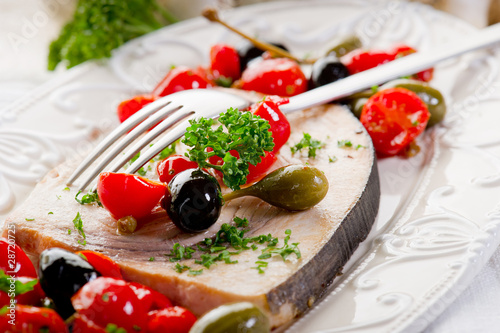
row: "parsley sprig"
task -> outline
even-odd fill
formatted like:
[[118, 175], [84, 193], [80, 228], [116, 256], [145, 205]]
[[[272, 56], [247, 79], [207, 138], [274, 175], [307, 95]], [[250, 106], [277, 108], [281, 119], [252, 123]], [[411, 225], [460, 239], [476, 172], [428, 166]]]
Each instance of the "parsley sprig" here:
[[86, 194], [85, 194], [80, 198], [79, 198], [82, 191], [78, 191], [78, 192], [75, 197], [75, 200], [79, 203], [83, 205], [85, 204], [98, 203], [96, 204], [100, 207], [102, 207], [102, 203], [100, 201], [97, 191], [92, 192], [90, 191]]
[[308, 149], [308, 157], [311, 158], [315, 158], [316, 156], [316, 151], [324, 147], [325, 145], [326, 144], [320, 141], [321, 140], [313, 139], [309, 133], [303, 133], [303, 137], [300, 142], [293, 146], [291, 149], [292, 154], [294, 154], [306, 148]]
[[81, 216], [79, 212], [77, 212], [77, 214], [73, 220], [74, 228], [78, 231], [79, 235], [83, 238], [83, 241], [79, 240], [78, 241], [79, 244], [84, 246], [85, 244], [86, 246], [86, 237], [85, 233], [83, 229], [83, 222], [81, 218]]
[[[268, 121], [261, 118], [249, 112], [241, 112], [237, 109], [231, 108], [221, 114], [218, 120], [221, 125], [214, 129], [215, 120], [203, 118], [191, 120], [184, 138], [181, 142], [192, 148], [185, 154], [192, 161], [196, 161], [201, 168], [212, 168], [222, 172], [224, 183], [233, 190], [239, 189], [241, 185], [245, 184], [248, 173], [248, 164], [256, 165], [261, 161], [261, 157], [265, 155], [265, 151], [272, 151], [274, 144]], [[213, 156], [219, 156], [224, 160], [222, 165], [211, 164], [208, 159]], [[239, 158], [232, 156], [230, 150], [238, 152]]]

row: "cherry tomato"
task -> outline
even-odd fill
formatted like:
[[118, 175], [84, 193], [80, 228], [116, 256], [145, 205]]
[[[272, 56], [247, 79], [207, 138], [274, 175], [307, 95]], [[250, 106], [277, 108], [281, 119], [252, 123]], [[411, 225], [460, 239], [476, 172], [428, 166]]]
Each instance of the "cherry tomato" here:
[[370, 97], [364, 106], [360, 118], [361, 122], [367, 130], [371, 137], [376, 151], [384, 155], [394, 155], [398, 153], [423, 132], [427, 124], [430, 115], [426, 105], [415, 93], [403, 88], [391, 88], [379, 92]]
[[284, 96], [293, 96], [301, 93], [307, 91], [307, 80], [299, 65], [295, 61], [285, 58], [276, 58], [274, 59], [267, 59], [250, 63], [246, 70], [242, 74], [241, 80], [237, 84], [241, 89], [248, 90], [253, 90], [264, 94]]
[[351, 75], [367, 70], [391, 61], [395, 60], [395, 54], [386, 52], [378, 51], [355, 51], [348, 54], [343, 60]]
[[153, 94], [157, 96], [165, 96], [179, 91], [193, 89], [202, 88], [206, 88], [213, 85], [208, 81], [206, 74], [198, 69], [194, 70], [185, 66], [179, 66], [172, 69], [157, 86], [153, 89]]
[[149, 314], [148, 333], [188, 333], [189, 331], [196, 321], [196, 317], [189, 311], [181, 307], [176, 306], [160, 310], [152, 311]]
[[82, 323], [91, 322], [95, 325], [105, 329], [110, 324], [114, 324], [130, 333], [137, 332], [138, 328], [143, 329], [147, 326], [148, 318], [143, 304], [136, 295], [134, 291], [125, 281], [108, 277], [99, 277], [83, 286], [72, 298], [72, 303], [79, 316], [82, 317]]
[[273, 152], [277, 153], [282, 146], [287, 142], [290, 135], [290, 124], [284, 114], [279, 110], [279, 105], [286, 104], [290, 101], [287, 99], [282, 99], [277, 96], [267, 96], [263, 101], [252, 105], [249, 111], [257, 115], [266, 120], [268, 120], [271, 127], [270, 130], [272, 133], [274, 144]]
[[[59, 333], [67, 333], [68, 330], [64, 322], [58, 314], [53, 309], [35, 307], [22, 305], [17, 305], [11, 314], [9, 308], [5, 314], [0, 314], [0, 331], [6, 333], [36, 333], [40, 332]], [[11, 321], [12, 319], [15, 324], [13, 326]], [[9, 317], [9, 315], [13, 315], [14, 317]]]
[[220, 79], [223, 77], [230, 79], [234, 82], [235, 80], [239, 79], [241, 75], [240, 66], [240, 59], [237, 50], [233, 47], [226, 44], [220, 43], [212, 46], [210, 52], [210, 62], [211, 60], [210, 69], [212, 74], [215, 80]]
[[119, 219], [123, 217], [130, 216], [139, 219], [149, 214], [158, 203], [165, 193], [166, 185], [162, 183], [156, 182], [136, 175], [117, 173], [110, 173], [106, 172], [100, 174], [97, 186], [97, 190], [100, 200], [103, 205], [111, 214], [115, 219]]
[[[408, 55], [417, 52], [415, 49], [406, 45], [402, 45], [394, 48], [395, 49], [391, 52], [395, 55], [395, 59], [399, 58], [399, 57]], [[412, 78], [422, 81], [427, 82], [431, 81], [433, 77], [434, 68], [429, 68], [431, 69], [424, 70], [420, 72], [413, 75], [412, 74]]]
[[[373, 68], [396, 59], [416, 52], [416, 50], [406, 45], [396, 46], [393, 50], [387, 52], [379, 51], [355, 51], [350, 53], [345, 57], [342, 58], [351, 75]], [[433, 68], [428, 69], [413, 75], [414, 78], [427, 82], [431, 80], [433, 76]]]
[[96, 252], [87, 250], [77, 252], [77, 254], [81, 256], [97, 271], [103, 276], [108, 277], [112, 277], [122, 279], [123, 277], [121, 273], [120, 267], [111, 259], [103, 254]]
[[197, 163], [189, 160], [186, 156], [180, 155], [172, 155], [158, 163], [157, 168], [157, 173], [161, 182], [168, 184], [173, 177], [184, 170], [196, 168], [199, 167]]
[[26, 254], [18, 245], [14, 243], [10, 244], [8, 240], [4, 238], [0, 238], [0, 268], [6, 273], [13, 276], [21, 276], [37, 278], [37, 274], [35, 269], [32, 263]]
[[246, 184], [250, 184], [255, 182], [263, 178], [268, 172], [267, 172], [276, 161], [277, 157], [273, 152], [269, 152], [265, 151], [265, 156], [261, 157], [261, 162], [256, 165], [249, 164], [249, 173], [247, 177], [247, 181]]
[[[41, 287], [39, 282], [37, 281], [32, 290], [28, 291], [17, 296], [15, 298], [17, 304], [36, 306], [40, 304], [45, 295]], [[0, 308], [10, 304], [10, 298], [9, 293], [4, 291], [0, 291]], [[17, 277], [16, 279], [22, 283], [25, 284], [34, 280], [38, 280], [36, 278], [28, 277]]]
[[[277, 159], [277, 156], [272, 152], [265, 151], [265, 156], [261, 157], [261, 162], [256, 165], [255, 166], [249, 163], [249, 173], [247, 176], [247, 182], [244, 184], [249, 184], [257, 181], [264, 177], [267, 173], [270, 168]], [[216, 165], [223, 165], [223, 159], [218, 156], [213, 156], [209, 158], [209, 163]], [[231, 155], [235, 156], [235, 157], [239, 158], [238, 152], [234, 150], [230, 151]], [[215, 171], [216, 175], [222, 180], [222, 173], [219, 171]]]
[[172, 304], [168, 298], [162, 294], [148, 287], [132, 281], [129, 285], [135, 293], [138, 298], [142, 303], [146, 311], [147, 312], [155, 310], [160, 310], [165, 308], [172, 307]]
[[140, 95], [132, 98], [128, 100], [122, 101], [117, 108], [117, 112], [118, 118], [121, 123], [123, 122], [131, 116], [141, 109], [146, 105], [158, 99], [155, 95]]

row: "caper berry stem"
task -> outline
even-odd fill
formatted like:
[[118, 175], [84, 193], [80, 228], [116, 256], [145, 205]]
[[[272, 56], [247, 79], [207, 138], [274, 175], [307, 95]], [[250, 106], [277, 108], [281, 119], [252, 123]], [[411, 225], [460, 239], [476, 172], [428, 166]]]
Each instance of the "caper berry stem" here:
[[294, 56], [288, 52], [280, 48], [268, 43], [260, 41], [248, 35], [236, 28], [221, 20], [216, 9], [211, 7], [202, 10], [202, 15], [210, 21], [215, 22], [220, 24], [244, 38], [250, 41], [254, 45], [261, 50], [268, 51], [280, 57], [283, 57], [291, 59], [299, 63], [306, 63], [310, 64], [315, 61], [312, 59], [299, 59]]

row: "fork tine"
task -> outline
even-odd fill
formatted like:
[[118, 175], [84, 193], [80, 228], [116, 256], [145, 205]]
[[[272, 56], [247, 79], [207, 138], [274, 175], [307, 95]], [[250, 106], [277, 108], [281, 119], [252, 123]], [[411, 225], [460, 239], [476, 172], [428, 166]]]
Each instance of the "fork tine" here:
[[182, 136], [186, 131], [186, 129], [189, 125], [189, 120], [194, 117], [189, 117], [181, 122], [167, 133], [157, 142], [152, 146], [144, 152], [142, 152], [140, 157], [133, 163], [127, 168], [127, 172], [134, 173], [136, 172], [144, 165], [154, 157], [162, 150], [167, 146], [171, 144]]
[[96, 158], [106, 150], [116, 140], [146, 118], [157, 111], [161, 108], [167, 106], [172, 102], [168, 99], [163, 98], [147, 105], [142, 109], [130, 117], [114, 130], [102, 141], [95, 148], [84, 160], [73, 173], [69, 178], [66, 184], [69, 186], [77, 179], [90, 164], [94, 162]]
[[[109, 150], [105, 156], [92, 170], [82, 182], [79, 186], [78, 190], [83, 191], [94, 178], [131, 143], [148, 130], [163, 119], [170, 116], [175, 112], [182, 108], [182, 106], [176, 106], [170, 103], [169, 105], [161, 109], [138, 125], [121, 140]], [[133, 156], [128, 159], [129, 161]]]

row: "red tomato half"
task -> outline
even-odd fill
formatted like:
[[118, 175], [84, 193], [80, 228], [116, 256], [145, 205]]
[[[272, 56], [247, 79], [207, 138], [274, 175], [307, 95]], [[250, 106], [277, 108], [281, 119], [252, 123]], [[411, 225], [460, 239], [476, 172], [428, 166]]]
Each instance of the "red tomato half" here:
[[394, 60], [395, 59], [395, 55], [391, 53], [380, 51], [354, 51], [346, 56], [343, 60], [344, 65], [348, 68], [350, 74], [352, 75], [375, 67]]
[[128, 100], [122, 101], [119, 105], [117, 109], [117, 114], [118, 118], [121, 123], [123, 122], [138, 111], [142, 109], [145, 105], [149, 104], [159, 98], [152, 95], [139, 95], [141, 96], [136, 96]]
[[360, 118], [361, 122], [367, 130], [371, 137], [375, 148], [378, 153], [385, 155], [394, 155], [398, 153], [423, 132], [427, 124], [430, 115], [426, 105], [415, 93], [403, 88], [391, 88], [379, 92], [370, 97], [364, 106]]
[[274, 144], [273, 152], [277, 153], [282, 146], [287, 142], [291, 132], [288, 120], [279, 108], [279, 105], [286, 104], [290, 101], [285, 98], [283, 99], [277, 96], [267, 96], [264, 101], [254, 104], [250, 107], [249, 111], [268, 121], [271, 127], [270, 130], [272, 133]]
[[[354, 51], [342, 58], [344, 64], [348, 69], [351, 75], [370, 69], [404, 56], [417, 52], [415, 49], [405, 45], [396, 46], [393, 50], [387, 52], [381, 51]], [[413, 75], [413, 78], [416, 79], [427, 82], [431, 80], [433, 76], [433, 68], [428, 69]]]
[[186, 156], [180, 155], [172, 155], [158, 163], [157, 168], [157, 173], [161, 182], [168, 184], [172, 179], [174, 177], [179, 173], [185, 170], [189, 169], [198, 168], [198, 164], [195, 162], [189, 160]]
[[240, 78], [241, 74], [240, 65], [240, 59], [237, 50], [233, 47], [226, 44], [220, 43], [212, 46], [210, 52], [210, 62], [211, 60], [210, 69], [212, 74], [216, 80], [222, 77], [228, 78], [234, 81]]
[[188, 333], [189, 331], [196, 321], [196, 317], [189, 311], [181, 307], [176, 306], [156, 311], [149, 312], [149, 316], [148, 333]]
[[155, 310], [160, 310], [166, 308], [172, 307], [172, 304], [168, 298], [162, 294], [148, 287], [132, 281], [129, 285], [135, 293], [138, 298], [142, 303], [146, 311], [147, 312]]
[[276, 58], [274, 59], [267, 59], [260, 61], [251, 62], [242, 74], [241, 80], [237, 85], [243, 89], [256, 91], [264, 94], [284, 96], [293, 96], [307, 91], [307, 80], [299, 65], [295, 61], [285, 58]]
[[97, 186], [97, 190], [100, 200], [103, 205], [111, 214], [116, 220], [128, 216], [132, 216], [137, 219], [144, 217], [150, 213], [152, 209], [156, 206], [165, 193], [166, 188], [165, 184], [149, 180], [139, 176], [129, 174], [115, 173], [110, 173], [106, 172], [100, 174]]
[[118, 278], [121, 279], [123, 278], [120, 268], [117, 263], [108, 257], [103, 254], [88, 250], [80, 251], [76, 253], [81, 256], [96, 270], [101, 274], [101, 276]]
[[192, 89], [205, 88], [210, 87], [211, 83], [207, 79], [206, 74], [201, 72], [199, 69], [194, 70], [185, 66], [179, 66], [172, 69], [157, 86], [153, 89], [153, 94], [157, 96], [165, 96], [179, 91]]
[[8, 322], [12, 319], [9, 317], [10, 311], [9, 309], [5, 314], [0, 315], [0, 332], [9, 333], [36, 333], [40, 332], [59, 333], [67, 333], [68, 330], [64, 322], [58, 314], [53, 309], [35, 307], [22, 305], [17, 305], [14, 312], [15, 320], [15, 326]]
[[89, 326], [89, 322], [95, 326], [105, 328], [110, 324], [114, 324], [130, 333], [137, 332], [138, 328], [142, 329], [146, 328], [148, 320], [144, 306], [137, 296], [134, 291], [125, 281], [108, 277], [100, 277], [85, 284], [72, 298], [72, 303], [79, 316], [82, 316], [81, 325], [85, 324]]
[[23, 276], [36, 278], [37, 274], [35, 269], [32, 263], [28, 257], [25, 253], [17, 244], [13, 243], [9, 244], [8, 240], [4, 238], [0, 238], [0, 268], [6, 273], [18, 277]]

